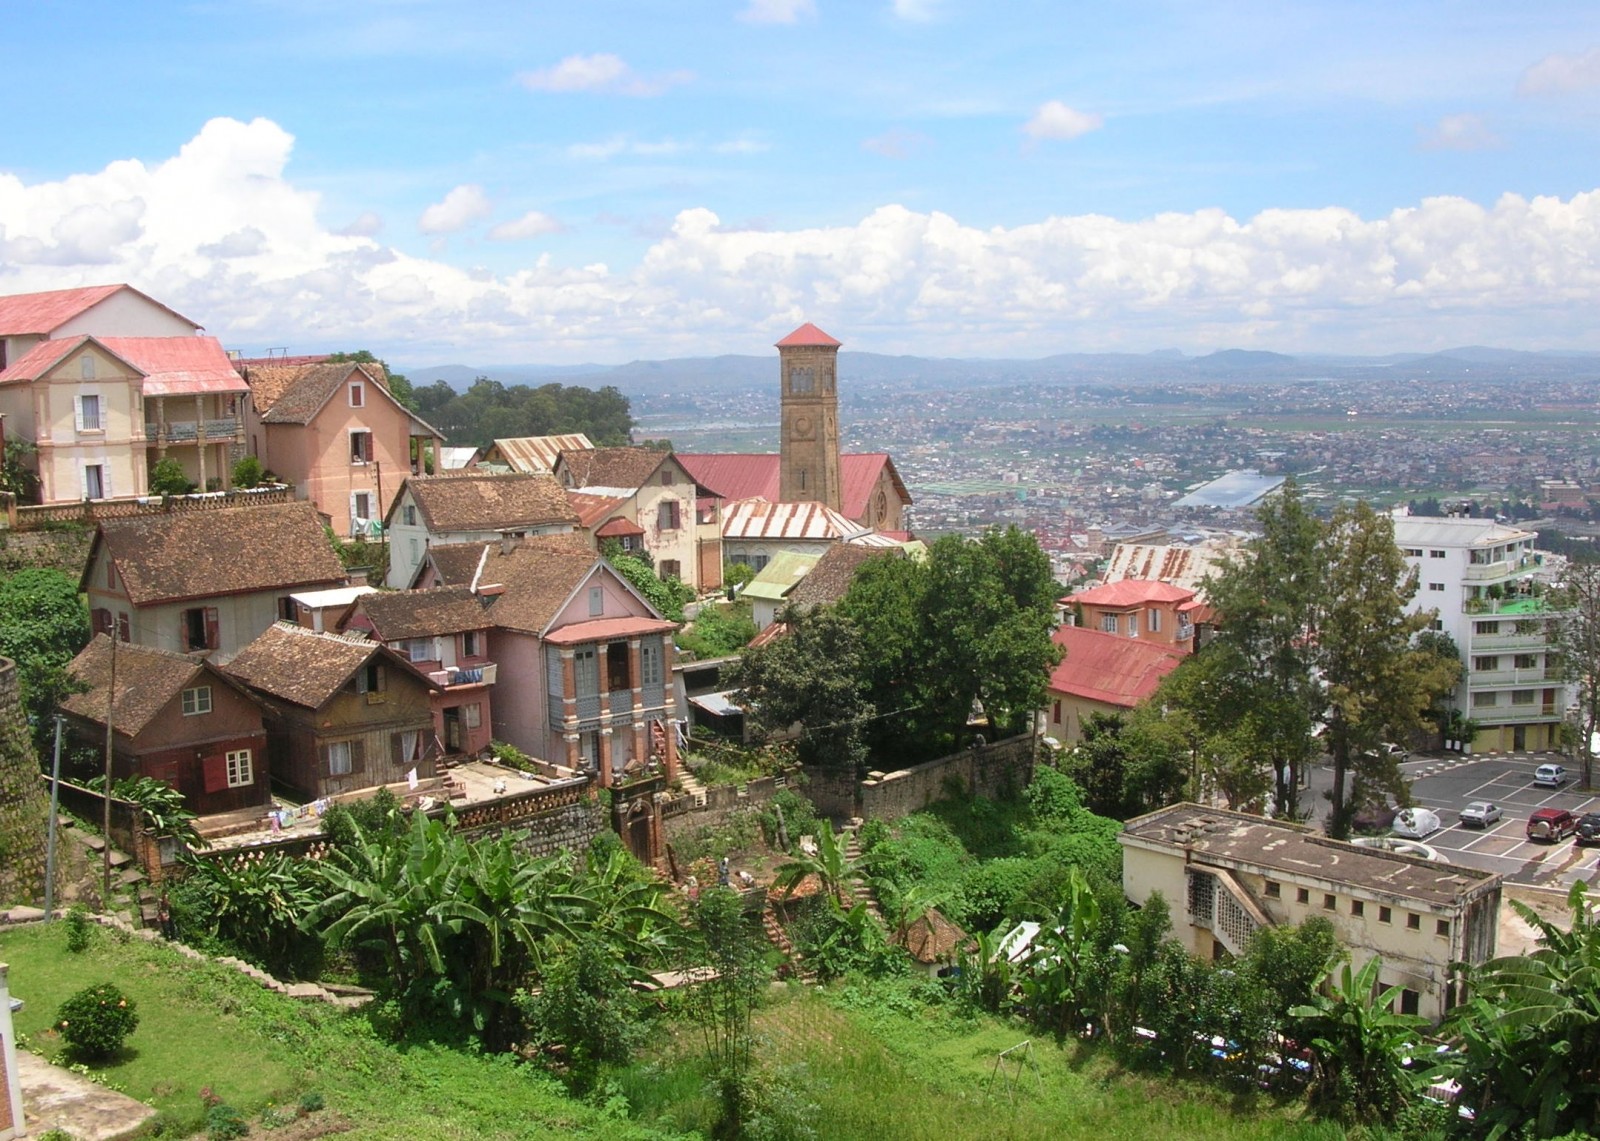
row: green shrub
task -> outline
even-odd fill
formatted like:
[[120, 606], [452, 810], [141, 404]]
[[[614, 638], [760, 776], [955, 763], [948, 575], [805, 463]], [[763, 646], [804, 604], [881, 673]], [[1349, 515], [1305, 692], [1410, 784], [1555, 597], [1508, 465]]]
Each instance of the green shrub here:
[[206, 1115], [206, 1134], [210, 1141], [229, 1141], [249, 1135], [249, 1127], [241, 1113], [231, 1106], [224, 1104], [216, 1104], [209, 1108]]
[[160, 460], [149, 472], [149, 488], [152, 495], [184, 495], [195, 489], [195, 485], [186, 475], [181, 464], [176, 458], [169, 456]]
[[70, 1052], [81, 1059], [102, 1060], [113, 1057], [120, 1049], [124, 1041], [137, 1028], [138, 1018], [134, 1001], [126, 997], [113, 983], [100, 983], [82, 990], [65, 1001], [57, 1012], [55, 1028], [67, 1043]]
[[259, 458], [247, 454], [233, 465], [231, 476], [234, 488], [247, 489], [258, 487], [264, 480], [265, 473]]
[[323, 1109], [326, 1103], [322, 1094], [317, 1091], [309, 1091], [302, 1095], [299, 1101], [299, 1108], [303, 1115], [317, 1112]]
[[67, 948], [70, 952], [80, 953], [86, 950], [91, 942], [93, 927], [86, 908], [80, 903], [72, 906], [68, 911], [64, 920]]

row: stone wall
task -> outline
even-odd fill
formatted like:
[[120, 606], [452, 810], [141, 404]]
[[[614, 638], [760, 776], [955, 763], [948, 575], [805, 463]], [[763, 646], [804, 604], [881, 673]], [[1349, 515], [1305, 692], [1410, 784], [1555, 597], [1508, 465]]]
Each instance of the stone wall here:
[[913, 767], [888, 773], [874, 772], [857, 786], [846, 776], [834, 770], [807, 770], [808, 794], [821, 813], [831, 816], [858, 815], [865, 819], [894, 820], [918, 811], [956, 791], [968, 796], [1000, 798], [1022, 789], [1031, 782], [1036, 756], [1036, 738], [1026, 735], [979, 746]]
[[32, 902], [42, 899], [44, 891], [49, 800], [41, 785], [39, 766], [22, 706], [15, 662], [0, 657], [0, 903]]
[[56, 530], [21, 532], [0, 530], [0, 578], [8, 577], [20, 570], [31, 568], [41, 568], [57, 570], [76, 580], [83, 573], [94, 534], [93, 527], [69, 527]]
[[463, 827], [459, 830], [470, 839], [495, 837], [504, 832], [527, 832], [526, 837], [517, 845], [520, 850], [534, 856], [543, 856], [565, 851], [582, 853], [597, 834], [608, 829], [607, 811], [597, 798], [581, 798], [533, 817], [520, 819], [509, 825], [493, 824], [471, 829]]
[[[792, 776], [786, 772], [775, 776], [756, 779], [741, 785], [714, 786], [704, 790], [703, 799], [686, 795], [673, 798], [662, 803], [665, 838], [670, 842], [683, 835], [705, 827], [718, 827], [739, 814], [764, 807], [783, 789], [795, 785]], [[810, 795], [807, 788], [801, 795]]]

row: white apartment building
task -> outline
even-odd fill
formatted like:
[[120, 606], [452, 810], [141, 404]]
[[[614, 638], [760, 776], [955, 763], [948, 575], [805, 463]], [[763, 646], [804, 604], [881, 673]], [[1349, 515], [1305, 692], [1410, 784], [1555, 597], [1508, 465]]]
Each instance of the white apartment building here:
[[1544, 558], [1534, 550], [1537, 533], [1481, 518], [1398, 516], [1394, 521], [1395, 539], [1410, 566], [1418, 570], [1419, 584], [1409, 610], [1438, 612], [1438, 628], [1450, 634], [1463, 654], [1465, 673], [1453, 697], [1454, 707], [1480, 726], [1472, 745], [1475, 750], [1543, 750], [1559, 748], [1560, 728], [1569, 700], [1553, 640], [1555, 614], [1550, 610], [1535, 579]]

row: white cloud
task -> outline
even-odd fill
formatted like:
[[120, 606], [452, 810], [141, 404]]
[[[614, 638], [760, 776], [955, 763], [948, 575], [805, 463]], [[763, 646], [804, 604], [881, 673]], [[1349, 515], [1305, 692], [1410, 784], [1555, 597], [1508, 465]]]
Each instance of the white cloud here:
[[561, 224], [549, 215], [535, 210], [527, 213], [517, 219], [498, 224], [489, 231], [488, 236], [493, 241], [520, 241], [558, 232], [562, 229]]
[[891, 159], [904, 159], [928, 144], [929, 139], [920, 133], [894, 128], [880, 135], [864, 139], [860, 145], [863, 150]]
[[1516, 90], [1518, 95], [1529, 96], [1568, 94], [1600, 86], [1600, 46], [1577, 54], [1554, 53], [1530, 65], [1520, 78]]
[[518, 81], [529, 90], [559, 93], [594, 93], [644, 97], [659, 95], [674, 86], [693, 80], [692, 72], [681, 70], [647, 76], [636, 72], [619, 56], [609, 53], [567, 56], [553, 67], [519, 74]]
[[933, 19], [937, 13], [940, 0], [892, 0], [891, 8], [895, 16], [901, 19], [914, 22], [924, 22]]
[[374, 211], [367, 210], [363, 212], [349, 224], [337, 231], [340, 235], [371, 237], [376, 235], [382, 231], [384, 223], [382, 217]]
[[1041, 105], [1021, 130], [1032, 140], [1070, 140], [1100, 129], [1103, 125], [1103, 117], [1097, 113], [1085, 112], [1074, 109], [1057, 100], [1052, 100]]
[[[163, 163], [117, 161], [100, 170], [32, 184], [0, 171], [0, 294], [126, 280], [200, 322], [232, 348], [292, 345], [305, 350], [363, 344], [391, 360], [457, 359], [467, 346], [475, 363], [587, 360], [757, 351], [803, 320], [815, 320], [855, 348], [961, 356], [1041, 355], [1065, 350], [1253, 346], [1294, 350], [1389, 351], [1487, 342], [1529, 347], [1600, 348], [1600, 189], [1565, 198], [1506, 195], [1488, 204], [1437, 196], [1371, 219], [1342, 208], [1266, 210], [1244, 219], [1213, 209], [1127, 220], [1098, 215], [1054, 216], [1010, 227], [969, 225], [947, 214], [884, 205], [851, 224], [809, 229], [766, 229], [770, 222], [724, 225], [709, 209], [682, 209], [632, 265], [564, 265], [543, 253], [496, 272], [386, 247], [368, 237], [335, 233], [317, 220], [319, 200], [284, 177], [293, 139], [270, 121], [214, 120]], [[201, 251], [249, 245], [258, 252], [231, 260]]]
[[1503, 145], [1503, 141], [1495, 134], [1479, 116], [1468, 112], [1443, 116], [1435, 125], [1420, 132], [1420, 147], [1425, 150], [1446, 150], [1473, 151], [1496, 148]]
[[199, 247], [198, 252], [207, 256], [226, 259], [248, 257], [261, 253], [267, 247], [266, 235], [259, 229], [253, 226], [248, 226], [232, 232], [217, 241]]
[[814, 17], [816, 13], [814, 0], [749, 0], [747, 7], [740, 11], [737, 18], [745, 22], [761, 24], [794, 24], [802, 17]]
[[660, 158], [682, 155], [708, 150], [712, 153], [724, 155], [744, 155], [762, 153], [770, 149], [770, 145], [762, 141], [749, 138], [738, 138], [715, 143], [707, 147], [697, 142], [666, 138], [655, 140], [636, 139], [626, 135], [618, 134], [605, 139], [592, 142], [571, 144], [565, 149], [568, 157], [588, 161], [605, 161], [621, 156]]
[[482, 187], [475, 184], [462, 184], [450, 190], [442, 200], [427, 207], [419, 217], [418, 228], [423, 233], [444, 234], [457, 232], [486, 217], [492, 212], [492, 206]]

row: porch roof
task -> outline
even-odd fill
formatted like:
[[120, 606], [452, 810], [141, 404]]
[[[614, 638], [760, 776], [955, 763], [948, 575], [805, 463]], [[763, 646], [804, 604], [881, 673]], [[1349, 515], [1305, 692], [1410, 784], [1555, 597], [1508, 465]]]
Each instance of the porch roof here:
[[643, 616], [629, 616], [614, 618], [601, 618], [567, 625], [546, 634], [543, 640], [549, 644], [568, 645], [613, 640], [629, 636], [672, 632], [677, 626], [670, 621]]

